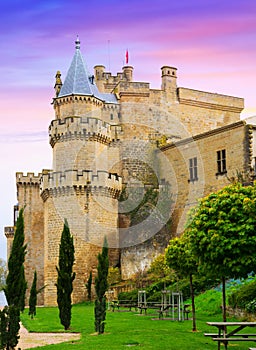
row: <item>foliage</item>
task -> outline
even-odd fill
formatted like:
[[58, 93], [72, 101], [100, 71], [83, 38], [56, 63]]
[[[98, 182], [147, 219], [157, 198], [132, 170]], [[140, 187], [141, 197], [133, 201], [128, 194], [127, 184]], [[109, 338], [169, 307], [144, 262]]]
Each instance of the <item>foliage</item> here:
[[205, 271], [219, 277], [226, 277], [235, 278], [246, 277], [249, 272], [253, 271], [256, 265], [256, 237], [255, 233], [256, 215], [256, 186], [243, 187], [240, 183], [231, 185], [227, 186], [221, 190], [206, 197], [201, 200], [199, 207], [192, 210], [191, 215], [192, 220], [189, 224], [187, 231], [190, 237], [193, 251], [198, 258], [200, 263], [200, 267]]
[[59, 309], [59, 318], [66, 331], [70, 327], [71, 317], [71, 310], [72, 306], [71, 301], [71, 296], [73, 289], [73, 282], [75, 278], [75, 274], [73, 271], [74, 256], [74, 252], [73, 237], [71, 236], [67, 220], [65, 219], [63, 231], [62, 232], [60, 245], [59, 250], [59, 265], [57, 268], [58, 276], [56, 285], [57, 289], [57, 301]]
[[120, 282], [121, 281], [121, 277], [120, 270], [118, 267], [109, 267], [108, 274], [108, 285], [111, 286], [116, 284]]
[[239, 308], [244, 309], [249, 312], [255, 312], [256, 296], [256, 281], [254, 281], [248, 284], [242, 284], [238, 290], [232, 292], [228, 297], [228, 301], [229, 305], [233, 308]]
[[223, 321], [226, 321], [226, 305], [225, 280], [229, 278], [244, 278], [256, 267], [256, 237], [255, 233], [256, 217], [256, 185], [244, 187], [239, 183], [234, 183], [200, 200], [199, 207], [191, 210], [191, 219], [186, 230], [186, 234], [190, 237], [190, 241], [192, 252], [198, 258], [200, 270], [211, 276], [217, 276], [222, 279], [223, 307]]
[[3, 310], [1, 311], [0, 309], [0, 349], [14, 349], [18, 343], [20, 336], [19, 338], [20, 320], [20, 312], [19, 308], [13, 305], [9, 306], [5, 306]]
[[118, 294], [118, 300], [125, 300], [137, 302], [138, 298], [138, 291], [139, 290], [135, 289], [129, 292], [122, 292]]
[[8, 260], [8, 274], [6, 280], [6, 285], [4, 289], [8, 305], [13, 305], [17, 307], [22, 311], [24, 310], [25, 300], [25, 293], [27, 288], [27, 284], [25, 279], [24, 266], [25, 257], [26, 251], [26, 245], [24, 245], [24, 226], [23, 209], [20, 209], [19, 214], [16, 225], [15, 233], [11, 251], [10, 256]]
[[37, 282], [37, 273], [38, 272], [34, 271], [34, 276], [32, 284], [30, 291], [29, 304], [29, 315], [31, 316], [32, 320], [35, 315], [36, 317], [36, 313], [37, 297], [37, 286], [36, 288]]
[[2, 259], [0, 257], [0, 291], [4, 288], [6, 281], [7, 269], [6, 262]]
[[170, 275], [173, 275], [173, 270], [171, 269], [170, 268], [166, 262], [165, 255], [163, 254], [161, 254], [157, 256], [152, 262], [149, 269], [148, 269], [147, 273], [152, 275], [156, 279], [168, 277], [168, 281]]
[[[193, 285], [194, 293], [195, 295], [199, 295], [209, 289], [216, 286], [216, 280], [211, 279], [206, 276], [202, 276], [198, 275], [193, 279]], [[190, 283], [189, 278], [182, 278], [168, 287], [171, 291], [181, 291], [185, 300], [189, 298], [191, 293], [190, 290]]]
[[89, 301], [91, 301], [91, 295], [92, 279], [92, 271], [90, 271], [89, 277], [85, 286], [86, 286], [88, 298]]
[[96, 297], [95, 304], [94, 312], [95, 318], [95, 331], [99, 334], [103, 334], [105, 329], [106, 309], [106, 299], [105, 294], [108, 288], [108, 280], [107, 282], [109, 264], [108, 251], [108, 246], [107, 241], [105, 236], [101, 254], [98, 254], [98, 258], [97, 275], [95, 279], [95, 288], [97, 299]]
[[191, 274], [197, 273], [197, 261], [190, 248], [189, 239], [184, 236], [181, 238], [175, 238], [171, 240], [166, 250], [165, 256], [166, 262], [170, 268], [174, 269], [179, 277], [187, 277]]
[[[166, 280], [162, 279], [149, 285], [149, 286], [145, 288], [148, 301], [152, 301], [161, 302], [161, 290], [168, 289], [175, 292], [179, 291], [182, 292], [184, 301], [189, 298], [191, 294], [190, 287], [190, 283], [189, 278], [185, 278], [176, 278], [170, 279], [170, 283]], [[198, 275], [193, 279], [193, 283], [194, 291], [195, 295], [198, 295], [210, 288], [215, 287], [218, 281], [216, 283], [216, 279], [211, 279], [206, 276]], [[138, 289], [134, 289], [128, 292], [123, 292], [119, 293], [118, 298], [120, 300], [124, 300], [137, 301], [138, 297]]]

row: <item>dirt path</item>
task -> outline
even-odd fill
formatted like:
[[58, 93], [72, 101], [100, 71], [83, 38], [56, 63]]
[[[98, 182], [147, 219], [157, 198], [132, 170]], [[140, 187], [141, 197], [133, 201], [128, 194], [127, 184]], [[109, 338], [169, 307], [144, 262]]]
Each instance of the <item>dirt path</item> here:
[[65, 342], [69, 341], [72, 342], [80, 339], [80, 334], [78, 333], [29, 333], [21, 323], [21, 327], [19, 333], [20, 337], [19, 342], [17, 346], [17, 350], [19, 347], [21, 350], [31, 348], [53, 344]]

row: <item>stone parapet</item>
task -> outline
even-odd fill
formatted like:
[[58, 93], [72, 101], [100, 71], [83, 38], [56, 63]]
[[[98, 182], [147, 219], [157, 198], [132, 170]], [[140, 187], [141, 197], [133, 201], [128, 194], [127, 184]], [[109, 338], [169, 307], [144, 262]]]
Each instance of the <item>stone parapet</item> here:
[[68, 141], [76, 139], [86, 140], [91, 139], [102, 143], [109, 144], [111, 141], [111, 135], [110, 124], [96, 118], [84, 117], [68, 117], [64, 119], [56, 119], [51, 122], [49, 129], [50, 143], [52, 147], [58, 142]]
[[186, 88], [178, 88], [178, 99], [180, 104], [184, 104], [203, 108], [219, 110], [241, 113], [244, 107], [244, 99], [236, 97], [207, 92], [200, 91]]
[[16, 172], [16, 183], [23, 184], [30, 184], [39, 185], [40, 183], [41, 175], [43, 174], [39, 173], [37, 174], [39, 175], [36, 175], [32, 172], [27, 172], [29, 173], [25, 174], [22, 172]]
[[97, 171], [97, 174], [93, 174], [93, 172], [89, 170], [80, 171], [74, 170], [67, 170], [63, 172], [52, 172], [43, 174], [40, 189], [41, 196], [45, 200], [48, 196], [52, 194], [56, 196], [63, 195], [63, 190], [67, 195], [67, 189], [73, 191], [72, 189], [80, 189], [86, 188], [88, 191], [96, 193], [103, 193], [112, 197], [115, 198], [118, 196], [121, 191], [122, 187], [122, 178], [116, 174], [109, 173], [105, 171]]
[[120, 97], [125, 96], [131, 96], [142, 95], [145, 97], [149, 97], [150, 94], [149, 83], [139, 82], [120, 82], [118, 85], [118, 90]]

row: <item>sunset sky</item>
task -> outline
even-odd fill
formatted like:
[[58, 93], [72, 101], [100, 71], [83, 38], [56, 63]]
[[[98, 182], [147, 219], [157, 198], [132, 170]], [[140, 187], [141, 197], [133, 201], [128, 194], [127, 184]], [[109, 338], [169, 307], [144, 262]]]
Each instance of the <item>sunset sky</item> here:
[[60, 70], [64, 79], [75, 51], [75, 41], [78, 34], [81, 43], [81, 51], [91, 72], [95, 64], [102, 64], [115, 75], [121, 70], [125, 62], [125, 51], [129, 50], [129, 64], [134, 67], [134, 80], [149, 82], [152, 88], [160, 88], [161, 72], [160, 68], [164, 65], [178, 67], [178, 86], [245, 98], [245, 108], [241, 118], [256, 115], [256, 0], [190, 0], [180, 1], [160, 0], [156, 1], [134, 0], [124, 1], [110, 0], [106, 1], [30, 0], [11, 0], [1, 3], [0, 40], [0, 89], [1, 101], [0, 116], [1, 120], [0, 141], [1, 176], [0, 180], [1, 202], [0, 229], [0, 257], [6, 259], [6, 240], [4, 234], [4, 226], [13, 225], [13, 206], [17, 201], [16, 196], [15, 171], [39, 173], [43, 168], [51, 168], [52, 150], [48, 143], [48, 127], [54, 115], [51, 104], [54, 93], [55, 73]]

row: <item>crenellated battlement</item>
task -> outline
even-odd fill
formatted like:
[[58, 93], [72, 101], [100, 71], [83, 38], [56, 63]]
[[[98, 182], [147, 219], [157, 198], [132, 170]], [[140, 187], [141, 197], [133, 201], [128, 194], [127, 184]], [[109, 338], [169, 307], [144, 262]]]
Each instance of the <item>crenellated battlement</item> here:
[[90, 96], [76, 95], [77, 96], [72, 95], [71, 96], [67, 96], [54, 98], [53, 103], [54, 105], [58, 105], [60, 106], [66, 104], [71, 104], [75, 102], [90, 104], [94, 105], [95, 106], [100, 107], [103, 105], [103, 101], [102, 101], [98, 98], [94, 96]]
[[15, 230], [15, 226], [8, 226], [4, 227], [4, 232], [7, 239], [15, 237], [14, 236]]
[[96, 118], [86, 117], [68, 117], [64, 119], [56, 119], [51, 122], [49, 129], [50, 143], [52, 147], [58, 142], [68, 141], [76, 139], [85, 140], [93, 139], [94, 140], [108, 145], [111, 141], [111, 125], [101, 120]]
[[67, 170], [63, 172], [51, 172], [43, 174], [40, 188], [40, 192], [43, 199], [48, 197], [49, 193], [53, 191], [57, 194], [58, 192], [62, 193], [64, 188], [73, 189], [86, 188], [90, 191], [95, 193], [104, 192], [104, 193], [108, 192], [112, 197], [116, 198], [121, 191], [122, 187], [122, 178], [116, 174], [105, 172], [107, 171], [97, 171], [97, 174], [93, 174], [93, 172], [89, 170], [77, 171], [79, 170]]
[[42, 175], [41, 173], [38, 173], [38, 175], [35, 175], [34, 172], [29, 172], [26, 174], [25, 174], [22, 172], [16, 172], [16, 183], [23, 184], [29, 184], [38, 185], [40, 184], [40, 180]]

